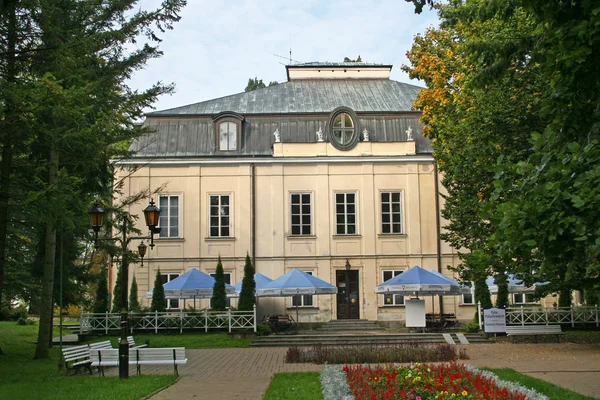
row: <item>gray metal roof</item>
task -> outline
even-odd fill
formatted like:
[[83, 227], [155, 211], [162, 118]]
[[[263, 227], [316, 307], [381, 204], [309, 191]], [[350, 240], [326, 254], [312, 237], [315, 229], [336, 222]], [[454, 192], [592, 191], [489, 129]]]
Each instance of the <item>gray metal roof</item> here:
[[[325, 132], [325, 142], [330, 140], [327, 130], [328, 116], [323, 116], [255, 116], [244, 119], [239, 145], [239, 151], [229, 154], [219, 152], [214, 122], [210, 117], [174, 118], [148, 118], [145, 123], [153, 128], [154, 133], [135, 140], [129, 149], [135, 153], [134, 158], [185, 157], [209, 157], [272, 156], [273, 131], [279, 130], [282, 143], [317, 143], [316, 131], [322, 128]], [[417, 154], [426, 154], [432, 152], [429, 141], [421, 136], [422, 126], [417, 112], [400, 115], [362, 115], [357, 122], [357, 128], [360, 134], [360, 141], [364, 140], [362, 133], [365, 128], [369, 131], [370, 142], [403, 142], [408, 140], [406, 132], [410, 126], [413, 130]]]
[[179, 107], [148, 113], [147, 116], [210, 116], [226, 111], [232, 111], [243, 115], [258, 114], [302, 114], [329, 113], [338, 107], [343, 106], [349, 107], [358, 113], [370, 113], [407, 112], [411, 111], [412, 104], [418, 93], [423, 88], [416, 86], [387, 79], [309, 79], [305, 80], [296, 80], [248, 92], [241, 93]]

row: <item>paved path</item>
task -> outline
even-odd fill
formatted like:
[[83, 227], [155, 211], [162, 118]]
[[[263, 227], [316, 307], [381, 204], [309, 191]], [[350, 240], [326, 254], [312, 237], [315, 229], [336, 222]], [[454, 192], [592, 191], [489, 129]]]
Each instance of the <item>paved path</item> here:
[[[284, 364], [286, 348], [247, 348], [245, 349], [217, 349], [187, 350], [188, 364], [179, 368], [181, 378], [179, 382], [152, 397], [152, 400], [191, 399], [208, 399], [221, 400], [238, 399], [261, 400], [274, 372], [320, 371], [322, 366], [310, 364]], [[474, 365], [500, 368], [507, 367], [570, 389], [580, 393], [600, 399], [600, 346], [569, 344], [520, 344], [501, 343], [497, 344], [468, 345], [464, 346], [471, 358], [465, 362]], [[163, 374], [172, 373], [172, 368], [165, 366], [143, 367], [142, 374]], [[110, 373], [117, 373], [116, 368], [112, 368]], [[132, 375], [136, 372], [131, 370]]]

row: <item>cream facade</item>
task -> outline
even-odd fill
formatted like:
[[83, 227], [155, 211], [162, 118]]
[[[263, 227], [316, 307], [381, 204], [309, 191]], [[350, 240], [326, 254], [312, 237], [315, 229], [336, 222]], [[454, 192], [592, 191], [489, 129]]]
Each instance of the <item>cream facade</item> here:
[[[288, 66], [289, 82], [260, 90], [150, 114], [145, 123], [154, 128], [154, 133], [134, 144], [135, 157], [118, 162], [117, 180], [124, 179], [124, 195], [162, 188], [155, 199], [161, 208], [161, 233], [153, 250], [148, 252], [143, 265], [130, 265], [130, 278], [135, 275], [141, 300], [152, 286], [158, 269], [167, 281], [193, 268], [213, 274], [219, 255], [231, 284], [241, 281], [246, 253], [252, 257], [256, 271], [275, 279], [294, 268], [299, 268], [337, 286], [339, 294], [296, 298], [263, 298], [259, 300], [261, 314], [290, 313], [294, 305], [299, 304], [300, 322], [325, 322], [335, 319], [365, 319], [400, 324], [405, 320], [402, 296], [375, 295], [374, 286], [415, 265], [452, 276], [447, 267], [459, 264], [456, 252], [446, 243], [439, 241], [438, 234], [445, 224], [440, 215], [443, 199], [438, 193], [441, 185], [429, 145], [421, 135], [420, 115], [409, 109], [419, 88], [391, 81], [380, 74], [389, 66], [373, 65], [373, 77], [363, 80], [371, 64], [351, 65], [328, 63], [327, 67], [339, 72], [311, 78], [310, 71], [320, 69], [312, 63], [309, 68]], [[475, 309], [468, 296], [444, 296], [441, 301], [444, 313], [455, 313], [460, 320], [472, 320]], [[211, 306], [208, 300], [169, 303], [172, 308]], [[440, 313], [440, 299], [426, 297], [427, 312]], [[347, 77], [351, 68], [360, 69], [360, 79]]]

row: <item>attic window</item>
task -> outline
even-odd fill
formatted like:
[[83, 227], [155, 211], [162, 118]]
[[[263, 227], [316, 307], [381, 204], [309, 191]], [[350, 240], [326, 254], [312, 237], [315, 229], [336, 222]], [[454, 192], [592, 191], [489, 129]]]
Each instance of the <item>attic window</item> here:
[[341, 107], [334, 110], [330, 115], [329, 130], [330, 142], [337, 150], [349, 150], [353, 148], [358, 141], [358, 119], [354, 111], [346, 107]]
[[223, 112], [212, 118], [215, 122], [216, 146], [218, 152], [231, 152], [238, 151], [241, 146], [242, 125], [244, 118], [243, 116], [233, 112]]
[[218, 133], [219, 151], [236, 151], [238, 147], [238, 142], [239, 122], [225, 120], [218, 123], [218, 127], [217, 131]]

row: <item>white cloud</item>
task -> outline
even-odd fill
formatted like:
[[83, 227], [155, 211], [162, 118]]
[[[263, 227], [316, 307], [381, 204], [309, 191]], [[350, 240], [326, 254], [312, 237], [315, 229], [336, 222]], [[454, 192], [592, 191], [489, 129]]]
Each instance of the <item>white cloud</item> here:
[[[176, 84], [176, 95], [162, 97], [156, 104], [156, 109], [165, 109], [237, 93], [243, 91], [250, 77], [257, 77], [267, 82], [274, 80], [281, 82], [286, 80], [285, 66], [288, 61], [273, 55], [288, 57], [291, 45], [293, 59], [299, 61], [342, 61], [345, 56], [355, 58], [360, 54], [363, 61], [393, 64], [392, 79], [408, 82], [408, 76], [400, 70], [401, 64], [407, 62], [405, 54], [411, 47], [413, 36], [438, 23], [435, 13], [428, 11], [416, 16], [412, 3], [399, 0], [348, 0], [318, 1], [240, 0], [222, 1], [188, 0], [188, 5], [182, 12], [182, 20], [175, 25], [175, 29], [164, 34], [160, 49], [165, 53], [162, 58], [150, 61], [144, 70], [138, 72], [131, 81], [131, 87], [143, 89], [158, 81]], [[156, 6], [158, 0], [141, 0], [142, 8]]]

